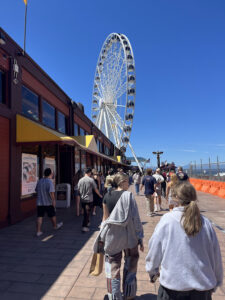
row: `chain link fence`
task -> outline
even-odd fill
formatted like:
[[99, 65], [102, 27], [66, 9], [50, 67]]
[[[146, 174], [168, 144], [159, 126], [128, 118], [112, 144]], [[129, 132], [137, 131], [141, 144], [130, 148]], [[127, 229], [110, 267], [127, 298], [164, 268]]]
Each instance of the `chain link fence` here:
[[201, 159], [199, 164], [195, 161], [190, 163], [188, 167], [185, 170], [187, 173], [189, 177], [209, 180], [220, 181], [225, 181], [225, 162], [220, 162], [218, 158], [216, 162], [211, 162], [209, 157], [208, 163], [202, 163]]

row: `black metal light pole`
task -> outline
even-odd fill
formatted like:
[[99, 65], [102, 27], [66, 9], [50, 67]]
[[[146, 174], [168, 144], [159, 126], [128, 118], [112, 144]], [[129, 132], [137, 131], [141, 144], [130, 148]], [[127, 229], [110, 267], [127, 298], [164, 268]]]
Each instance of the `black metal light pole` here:
[[164, 153], [161, 151], [157, 151], [155, 152], [151, 152], [156, 155], [157, 155], [157, 163], [159, 169], [160, 167], [160, 155]]

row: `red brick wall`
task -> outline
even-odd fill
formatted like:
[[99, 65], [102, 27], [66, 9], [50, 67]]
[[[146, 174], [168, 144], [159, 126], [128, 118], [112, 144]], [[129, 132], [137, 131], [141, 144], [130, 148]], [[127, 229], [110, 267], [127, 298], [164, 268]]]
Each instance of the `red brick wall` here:
[[0, 116], [0, 144], [1, 142], [0, 151], [0, 167], [1, 165], [0, 174], [0, 223], [4, 222], [7, 220], [8, 212], [9, 190], [9, 120], [6, 118]]
[[36, 209], [36, 196], [35, 198], [27, 200], [22, 200], [21, 203], [21, 210], [23, 214], [24, 214], [35, 211]]
[[9, 70], [9, 58], [6, 57], [7, 55], [4, 51], [0, 49], [0, 65], [3, 69], [8, 70]]

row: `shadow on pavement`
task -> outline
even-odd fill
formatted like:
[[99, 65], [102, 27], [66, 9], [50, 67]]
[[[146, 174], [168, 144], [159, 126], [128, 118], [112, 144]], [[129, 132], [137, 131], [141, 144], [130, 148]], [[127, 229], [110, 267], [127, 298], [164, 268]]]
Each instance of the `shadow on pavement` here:
[[157, 300], [157, 295], [156, 295], [149, 293], [147, 294], [145, 294], [138, 296], [137, 295], [135, 299], [144, 300]]
[[[85, 265], [88, 265], [88, 261], [92, 252], [92, 246], [94, 238], [93, 234], [100, 229], [97, 228], [101, 222], [102, 214], [102, 210], [97, 208], [97, 216], [92, 216], [91, 221], [90, 232], [84, 233], [81, 232], [82, 216], [77, 217], [75, 214], [75, 208], [73, 207], [66, 209], [57, 209], [57, 222], [63, 221], [64, 225], [61, 229], [56, 231], [52, 228], [51, 223], [47, 216], [44, 219], [42, 231], [43, 229], [44, 234], [37, 238], [35, 235], [35, 228], [36, 216], [31, 217], [21, 222], [0, 230], [0, 290], [1, 300], [32, 300], [40, 299], [47, 293], [52, 299], [57, 297], [66, 298], [70, 292], [74, 282], [78, 277], [82, 271]], [[54, 288], [51, 287], [54, 283]]]
[[[144, 294], [139, 296], [137, 296], [133, 299], [137, 300], [135, 299], [144, 300], [157, 300], [157, 295], [156, 295], [149, 293], [148, 294]], [[104, 300], [109, 300], [108, 296], [106, 294], [103, 299]]]

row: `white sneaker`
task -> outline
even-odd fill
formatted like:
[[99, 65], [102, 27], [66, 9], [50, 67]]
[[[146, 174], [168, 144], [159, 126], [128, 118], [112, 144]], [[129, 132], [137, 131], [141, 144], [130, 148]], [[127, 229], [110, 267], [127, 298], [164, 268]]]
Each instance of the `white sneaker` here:
[[38, 237], [42, 235], [44, 233], [42, 232], [37, 232], [36, 235]]
[[59, 222], [61, 223], [58, 223], [55, 229], [57, 230], [61, 228], [63, 226], [63, 222]]
[[82, 232], [89, 232], [91, 230], [87, 227], [82, 227]]
[[152, 217], [156, 215], [155, 212], [151, 212], [153, 213], [150, 213], [150, 217]]

